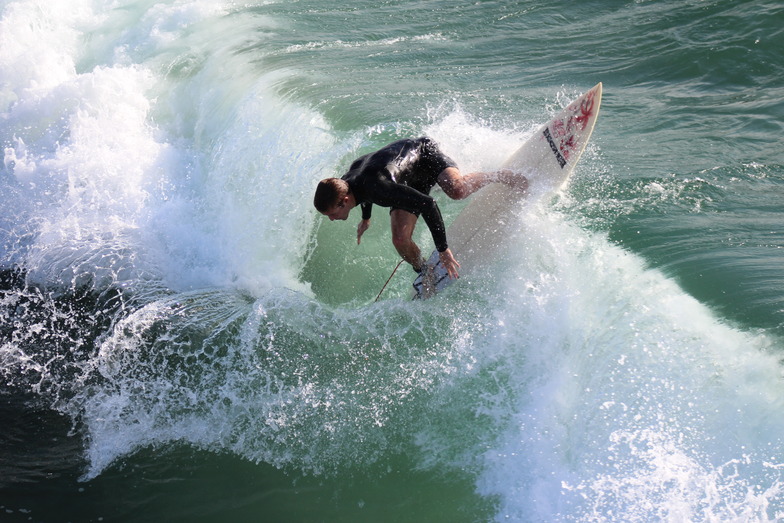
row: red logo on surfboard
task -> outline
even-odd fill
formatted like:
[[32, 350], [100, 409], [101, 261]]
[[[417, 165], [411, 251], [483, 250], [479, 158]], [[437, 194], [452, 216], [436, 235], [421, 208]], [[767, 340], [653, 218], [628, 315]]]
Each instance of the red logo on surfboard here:
[[563, 168], [568, 161], [571, 154], [578, 147], [578, 138], [574, 133], [584, 130], [594, 112], [594, 106], [595, 90], [591, 90], [582, 98], [577, 100], [566, 109], [568, 116], [553, 123], [552, 130], [546, 127], [543, 132], [545, 138], [553, 151], [559, 164]]

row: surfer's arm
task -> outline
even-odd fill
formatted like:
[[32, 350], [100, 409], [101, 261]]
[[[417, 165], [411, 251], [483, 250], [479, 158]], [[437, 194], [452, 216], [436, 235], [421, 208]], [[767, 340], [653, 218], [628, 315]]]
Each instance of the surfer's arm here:
[[369, 221], [371, 217], [372, 209], [372, 203], [368, 202], [363, 202], [365, 203], [360, 204], [362, 215], [362, 220], [365, 221]]
[[426, 196], [430, 201], [425, 207], [421, 214], [429, 228], [431, 232], [437, 251], [441, 253], [449, 249], [448, 247], [445, 228], [440, 211], [435, 201], [432, 197]]
[[370, 224], [370, 220], [372, 211], [372, 203], [368, 202], [363, 202], [365, 203], [360, 204], [362, 214], [362, 218], [358, 225], [357, 230], [357, 244], [360, 244], [361, 238], [365, 231], [369, 228]]

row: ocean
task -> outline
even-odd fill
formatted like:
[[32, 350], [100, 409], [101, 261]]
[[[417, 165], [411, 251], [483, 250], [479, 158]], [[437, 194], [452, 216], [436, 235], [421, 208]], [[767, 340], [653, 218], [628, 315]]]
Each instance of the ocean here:
[[[784, 51], [784, 4], [763, 0], [594, 0], [570, 3], [535, 0], [246, 0], [0, 0], [0, 509], [0, 522], [188, 521], [287, 522], [529, 522], [784, 521]], [[410, 301], [413, 272], [403, 265], [374, 300], [399, 260], [391, 243], [388, 213], [378, 208], [360, 246], [356, 242], [357, 211], [345, 222], [326, 221], [311, 206], [317, 180], [343, 174], [353, 159], [400, 138], [431, 135], [465, 172], [496, 169], [543, 122], [600, 81], [605, 90], [594, 134], [565, 191], [520, 205], [503, 251], [430, 301]], [[433, 192], [448, 224], [466, 204]], [[433, 248], [427, 228], [420, 224], [414, 236], [426, 252]]]

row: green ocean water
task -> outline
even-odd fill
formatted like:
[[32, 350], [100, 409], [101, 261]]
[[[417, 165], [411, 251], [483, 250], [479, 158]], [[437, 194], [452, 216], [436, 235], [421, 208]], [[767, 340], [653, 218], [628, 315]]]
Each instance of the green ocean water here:
[[[784, 6], [766, 1], [417, 2], [0, 0], [0, 290], [0, 521], [425, 521], [768, 521], [784, 519], [784, 389], [781, 362], [784, 332], [784, 235], [782, 231], [784, 92]], [[494, 169], [542, 123], [598, 81], [604, 84], [601, 116], [568, 189], [554, 197], [521, 205], [509, 243], [483, 274], [469, 274], [432, 301], [409, 302], [412, 271], [402, 266], [377, 303], [374, 299], [397, 263], [386, 213], [376, 210], [371, 228], [356, 246], [356, 215], [343, 224], [321, 219], [311, 206], [317, 180], [342, 174], [354, 158], [400, 138], [430, 134], [465, 171]], [[464, 205], [435, 192], [447, 223]], [[426, 251], [432, 244], [422, 225], [415, 235]]]

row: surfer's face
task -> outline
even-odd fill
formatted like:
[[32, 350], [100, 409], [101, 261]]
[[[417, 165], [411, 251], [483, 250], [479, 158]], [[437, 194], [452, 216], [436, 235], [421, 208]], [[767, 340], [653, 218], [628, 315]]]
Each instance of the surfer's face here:
[[338, 204], [332, 207], [322, 214], [327, 217], [332, 221], [337, 220], [346, 220], [348, 216], [351, 209], [347, 203], [345, 199], [341, 199]]

